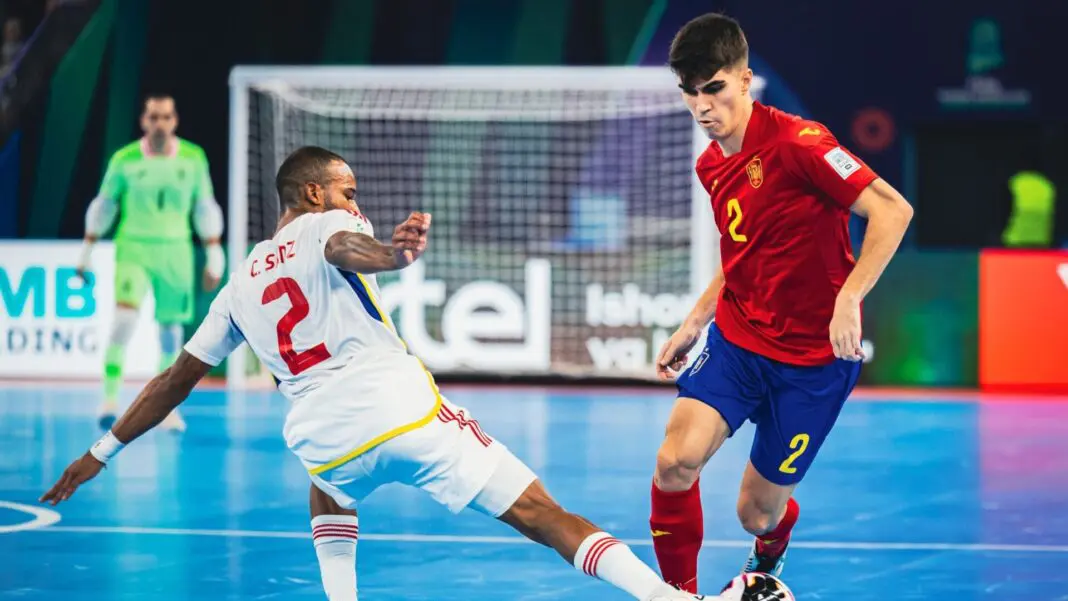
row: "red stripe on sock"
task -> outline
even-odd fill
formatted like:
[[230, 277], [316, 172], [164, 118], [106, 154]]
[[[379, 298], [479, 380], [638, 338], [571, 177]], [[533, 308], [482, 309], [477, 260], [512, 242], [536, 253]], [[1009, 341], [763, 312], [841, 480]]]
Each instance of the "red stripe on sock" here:
[[344, 530], [349, 531], [358, 532], [358, 526], [353, 525], [335, 524], [323, 524], [312, 527], [312, 531], [314, 532], [325, 529], [336, 530]]
[[353, 534], [357, 534], [359, 532], [358, 528], [349, 528], [327, 527], [317, 527], [312, 530], [313, 533], [327, 531], [340, 532], [344, 532]]
[[603, 538], [593, 543], [587, 552], [583, 562], [583, 572], [590, 576], [594, 575], [591, 569], [591, 561], [596, 551], [608, 538]]
[[313, 537], [313, 543], [317, 544], [323, 541], [331, 540], [336, 541], [342, 540], [351, 542], [354, 544], [358, 541], [358, 537], [346, 535], [326, 534]]
[[596, 577], [596, 571], [598, 563], [602, 555], [610, 548], [620, 543], [619, 540], [613, 537], [608, 537], [595, 542], [588, 551], [584, 561], [583, 570], [587, 575]]
[[599, 562], [607, 551], [616, 546], [621, 544], [621, 542], [613, 538], [610, 543], [602, 546], [597, 554], [593, 559], [591, 567], [591, 575], [597, 576], [598, 572]]
[[317, 539], [323, 537], [336, 537], [358, 539], [358, 529], [348, 528], [342, 528], [318, 527], [312, 530], [313, 539]]
[[584, 573], [590, 576], [596, 576], [596, 565], [599, 560], [602, 550], [612, 545], [612, 538], [608, 537], [599, 540], [594, 543], [587, 552], [583, 568]]
[[327, 530], [313, 533], [313, 538], [317, 538], [327, 536], [343, 537], [354, 538], [358, 538], [358, 533], [354, 532], [344, 531], [339, 531]]

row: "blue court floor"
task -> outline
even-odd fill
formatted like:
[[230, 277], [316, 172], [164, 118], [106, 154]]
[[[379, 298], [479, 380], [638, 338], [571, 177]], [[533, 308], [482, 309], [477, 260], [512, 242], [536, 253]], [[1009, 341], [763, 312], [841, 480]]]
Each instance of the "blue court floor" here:
[[[152, 432], [128, 448], [109, 469], [54, 513], [35, 502], [68, 464], [99, 436], [94, 423], [96, 388], [49, 388], [43, 385], [0, 388], [0, 598], [50, 601], [324, 599], [309, 532], [306, 475], [284, 446], [280, 432], [285, 406], [279, 397], [264, 392], [226, 397], [222, 391], [197, 391], [184, 407], [190, 431], [180, 436]], [[873, 398], [851, 401], [807, 479], [796, 493], [802, 510], [785, 578], [799, 599], [878, 601], [914, 599], [1068, 600], [1068, 401], [1030, 400], [991, 402], [932, 398], [917, 402]], [[559, 501], [629, 542], [643, 559], [655, 565], [647, 523], [651, 470], [672, 399], [670, 390], [556, 392], [531, 389], [445, 387], [450, 399], [472, 410], [489, 433], [505, 442], [540, 474]], [[387, 487], [360, 507], [359, 580], [362, 600], [623, 600], [624, 596], [568, 567], [550, 551], [524, 542], [504, 526], [468, 511], [456, 518], [417, 491]], [[702, 478], [707, 538], [700, 563], [702, 588], [713, 593], [740, 568], [750, 543], [735, 518], [734, 504], [753, 429], [746, 427], [714, 458]]]

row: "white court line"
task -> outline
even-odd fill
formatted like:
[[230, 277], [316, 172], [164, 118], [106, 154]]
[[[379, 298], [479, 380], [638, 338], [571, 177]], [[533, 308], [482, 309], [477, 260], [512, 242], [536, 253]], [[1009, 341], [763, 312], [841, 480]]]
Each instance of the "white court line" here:
[[[879, 550], [1046, 553], [1068, 553], [1068, 545], [1038, 545], [878, 542], [823, 542], [793, 541], [790, 548], [802, 548], [826, 550], [838, 550], [875, 551]], [[42, 528], [35, 532], [153, 535], [178, 536], [204, 536], [246, 538], [311, 539], [311, 532], [260, 531], [256, 530], [201, 529], [88, 526], [51, 526]], [[429, 535], [421, 534], [361, 534], [360, 539], [366, 541], [380, 541], [414, 543], [500, 544], [505, 545], [534, 544], [525, 538], [506, 536]], [[712, 548], [750, 548], [753, 541], [706, 540], [702, 546]], [[627, 545], [645, 547], [652, 545], [652, 541], [643, 539], [620, 539]]]
[[29, 521], [15, 524], [5, 525], [0, 525], [0, 534], [29, 530], [35, 530], [45, 528], [61, 521], [61, 515], [56, 511], [42, 507], [4, 501], [0, 501], [0, 508], [4, 508], [28, 514], [33, 518]]
[[[1068, 402], [1068, 395], [1055, 393], [990, 392], [974, 389], [870, 387], [864, 386], [856, 389], [849, 400], [881, 403], [934, 404], [989, 401], [1002, 402], [1028, 402], [1051, 403]], [[587, 385], [484, 383], [453, 382], [441, 385], [444, 392], [491, 394], [499, 392], [536, 393], [563, 395], [616, 396], [620, 395], [646, 397], [670, 393], [674, 388], [669, 385], [650, 386], [644, 385]], [[50, 379], [0, 377], [0, 389], [27, 389], [47, 393], [73, 390], [84, 391], [96, 391], [100, 382], [99, 378]], [[225, 391], [225, 381], [218, 379], [201, 381], [195, 391]], [[138, 391], [148, 382], [149, 378], [133, 378], [127, 381], [126, 391]], [[274, 395], [273, 389], [265, 388], [246, 391], [253, 397]]]

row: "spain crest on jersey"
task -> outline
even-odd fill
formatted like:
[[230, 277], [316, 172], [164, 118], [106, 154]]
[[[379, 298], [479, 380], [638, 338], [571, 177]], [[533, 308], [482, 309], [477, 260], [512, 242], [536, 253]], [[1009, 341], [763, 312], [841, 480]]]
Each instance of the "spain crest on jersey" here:
[[762, 185], [764, 178], [761, 160], [759, 157], [755, 157], [746, 165], [746, 170], [750, 183], [754, 188], [758, 188]]

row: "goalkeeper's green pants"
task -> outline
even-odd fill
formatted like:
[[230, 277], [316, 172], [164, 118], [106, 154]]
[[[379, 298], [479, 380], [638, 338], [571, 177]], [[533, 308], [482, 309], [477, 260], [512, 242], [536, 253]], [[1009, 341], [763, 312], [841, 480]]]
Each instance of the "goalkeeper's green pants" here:
[[139, 308], [150, 286], [155, 300], [155, 320], [163, 324], [187, 324], [193, 321], [195, 286], [193, 245], [191, 241], [161, 241], [157, 242], [116, 240], [115, 297], [117, 303]]

